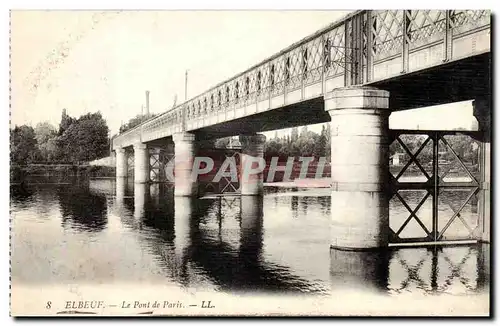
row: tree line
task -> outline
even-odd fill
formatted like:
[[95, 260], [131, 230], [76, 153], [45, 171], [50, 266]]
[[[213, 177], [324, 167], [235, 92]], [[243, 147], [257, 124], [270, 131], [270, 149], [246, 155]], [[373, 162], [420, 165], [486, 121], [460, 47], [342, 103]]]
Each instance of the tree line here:
[[144, 122], [158, 115], [157, 114], [151, 113], [147, 114], [139, 114], [132, 118], [126, 123], [121, 126], [120, 125], [119, 132], [120, 134], [133, 128]]
[[[478, 143], [472, 140], [469, 136], [457, 134], [458, 135], [447, 135], [443, 137], [447, 144], [441, 140], [438, 142], [438, 155], [437, 159], [446, 162], [452, 162], [458, 164], [456, 160], [455, 154], [462, 160], [468, 164], [477, 165], [479, 162], [480, 149]], [[426, 165], [432, 164], [433, 158], [433, 140], [428, 140], [425, 146], [421, 148], [424, 142], [427, 140], [428, 136], [415, 134], [403, 134], [398, 137], [412, 154], [414, 154], [420, 149], [417, 158], [420, 163]], [[404, 164], [409, 161], [410, 157], [406, 151], [402, 146], [401, 143], [396, 140], [389, 146], [390, 156], [397, 154], [403, 155], [401, 160]], [[447, 146], [449, 145], [453, 150], [453, 151]], [[459, 127], [458, 131], [463, 130]]]
[[27, 125], [16, 126], [10, 130], [10, 155], [11, 163], [21, 165], [44, 162], [49, 163], [67, 163], [76, 164], [101, 158], [110, 154], [110, 148], [109, 129], [100, 112], [94, 113], [88, 113], [77, 118], [69, 116], [63, 109], [61, 120], [58, 127], [54, 126], [48, 122], [42, 122], [37, 124], [34, 128]]
[[266, 140], [265, 153], [265, 157], [279, 157], [280, 161], [285, 160], [289, 157], [314, 157], [317, 159], [321, 157], [326, 157], [329, 163], [331, 150], [330, 141], [330, 124], [322, 125], [322, 129], [319, 134], [313, 131], [308, 130], [307, 126], [302, 126], [299, 133], [299, 128], [293, 127], [290, 134], [278, 137], [277, 131], [272, 138]]

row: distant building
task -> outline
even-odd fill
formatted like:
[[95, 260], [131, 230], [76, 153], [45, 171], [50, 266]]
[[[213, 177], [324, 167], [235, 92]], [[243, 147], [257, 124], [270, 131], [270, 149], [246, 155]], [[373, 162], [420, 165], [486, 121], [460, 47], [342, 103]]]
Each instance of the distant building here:
[[396, 153], [391, 156], [390, 157], [390, 164], [393, 166], [399, 166], [401, 165], [402, 157], [406, 154], [402, 153]]
[[228, 149], [239, 149], [241, 148], [241, 144], [238, 136], [234, 136], [229, 138], [229, 142], [227, 146]]

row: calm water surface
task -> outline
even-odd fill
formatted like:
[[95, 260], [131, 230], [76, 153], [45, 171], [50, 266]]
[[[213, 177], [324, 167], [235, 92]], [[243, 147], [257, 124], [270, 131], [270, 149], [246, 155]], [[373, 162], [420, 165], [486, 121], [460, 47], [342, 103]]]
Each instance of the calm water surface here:
[[165, 185], [136, 185], [103, 179], [71, 181], [67, 184], [47, 184], [43, 182], [11, 187], [12, 249], [12, 282], [23, 284], [110, 284], [130, 281], [148, 284], [173, 284], [180, 287], [227, 292], [288, 292], [327, 295], [335, 290], [358, 288], [393, 295], [406, 292], [461, 294], [471, 294], [488, 291], [489, 269], [489, 245], [477, 245], [453, 247], [396, 249], [382, 253], [361, 253], [330, 250], [329, 226], [331, 207], [328, 189], [318, 190], [269, 189], [263, 198], [230, 196], [195, 199], [173, 197], [173, 189]]

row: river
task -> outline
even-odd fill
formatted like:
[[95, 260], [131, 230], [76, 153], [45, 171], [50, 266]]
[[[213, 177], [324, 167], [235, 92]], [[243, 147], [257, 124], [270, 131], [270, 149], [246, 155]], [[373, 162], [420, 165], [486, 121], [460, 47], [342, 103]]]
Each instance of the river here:
[[[169, 285], [180, 289], [227, 293], [325, 296], [357, 290], [395, 297], [407, 293], [461, 295], [483, 295], [489, 291], [489, 245], [475, 245], [392, 249], [382, 253], [360, 253], [331, 250], [329, 227], [331, 208], [329, 189], [296, 189], [267, 187], [263, 198], [248, 196], [207, 196], [198, 199], [176, 198], [168, 185], [134, 185], [130, 183], [117, 184], [112, 178], [53, 184], [46, 180], [11, 187], [11, 248], [12, 284], [31, 287], [65, 284], [102, 284], [137, 283], [152, 286]], [[402, 205], [391, 205], [391, 212], [402, 212]]]

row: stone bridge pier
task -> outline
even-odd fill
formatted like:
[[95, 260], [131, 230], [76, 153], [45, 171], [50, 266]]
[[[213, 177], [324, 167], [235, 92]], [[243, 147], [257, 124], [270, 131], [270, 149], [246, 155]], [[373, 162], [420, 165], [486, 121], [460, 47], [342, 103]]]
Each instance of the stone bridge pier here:
[[192, 174], [194, 160], [196, 153], [195, 135], [187, 132], [183, 132], [181, 133], [177, 133], [173, 135], [173, 139], [175, 146], [174, 177], [175, 186], [174, 191], [175, 196], [197, 196], [197, 184], [195, 179]]
[[116, 178], [119, 179], [127, 178], [128, 176], [128, 164], [127, 159], [128, 161], [126, 150], [123, 148], [118, 148], [115, 150], [116, 154]]
[[256, 134], [252, 135], [240, 135], [241, 151], [241, 168], [240, 183], [241, 195], [263, 195], [263, 171], [265, 167], [264, 154], [264, 148], [266, 137], [261, 134]]
[[139, 184], [149, 182], [149, 153], [147, 145], [144, 143], [138, 142], [133, 145], [134, 153], [134, 183]]
[[389, 142], [388, 138], [389, 128], [388, 119], [390, 114], [389, 105], [389, 92], [371, 87], [346, 87], [331, 91], [325, 95], [325, 110], [331, 115], [331, 173], [332, 179], [331, 208], [331, 247], [338, 249], [365, 249], [383, 247], [388, 246], [389, 228], [389, 200], [386, 190], [389, 180], [388, 164]]
[[[198, 171], [193, 171], [196, 165], [201, 163], [203, 159], [197, 160], [196, 155], [210, 155], [203, 151], [199, 153], [200, 149], [194, 133], [182, 132], [173, 134], [172, 140], [161, 143], [149, 144], [138, 142], [134, 143], [132, 147], [124, 148], [116, 148], [116, 179], [130, 178], [133, 173], [133, 180], [135, 184], [142, 184], [152, 182], [174, 182], [174, 196], [197, 196], [200, 180], [197, 173], [201, 173], [202, 168]], [[227, 162], [219, 162], [217, 157], [213, 157], [215, 172], [220, 168], [225, 169], [224, 174], [237, 173], [240, 186], [241, 195], [263, 195], [263, 172], [265, 165], [263, 154], [266, 137], [260, 134], [239, 135], [241, 145], [241, 155], [240, 166], [227, 166]], [[235, 167], [238, 171], [233, 171]]]

